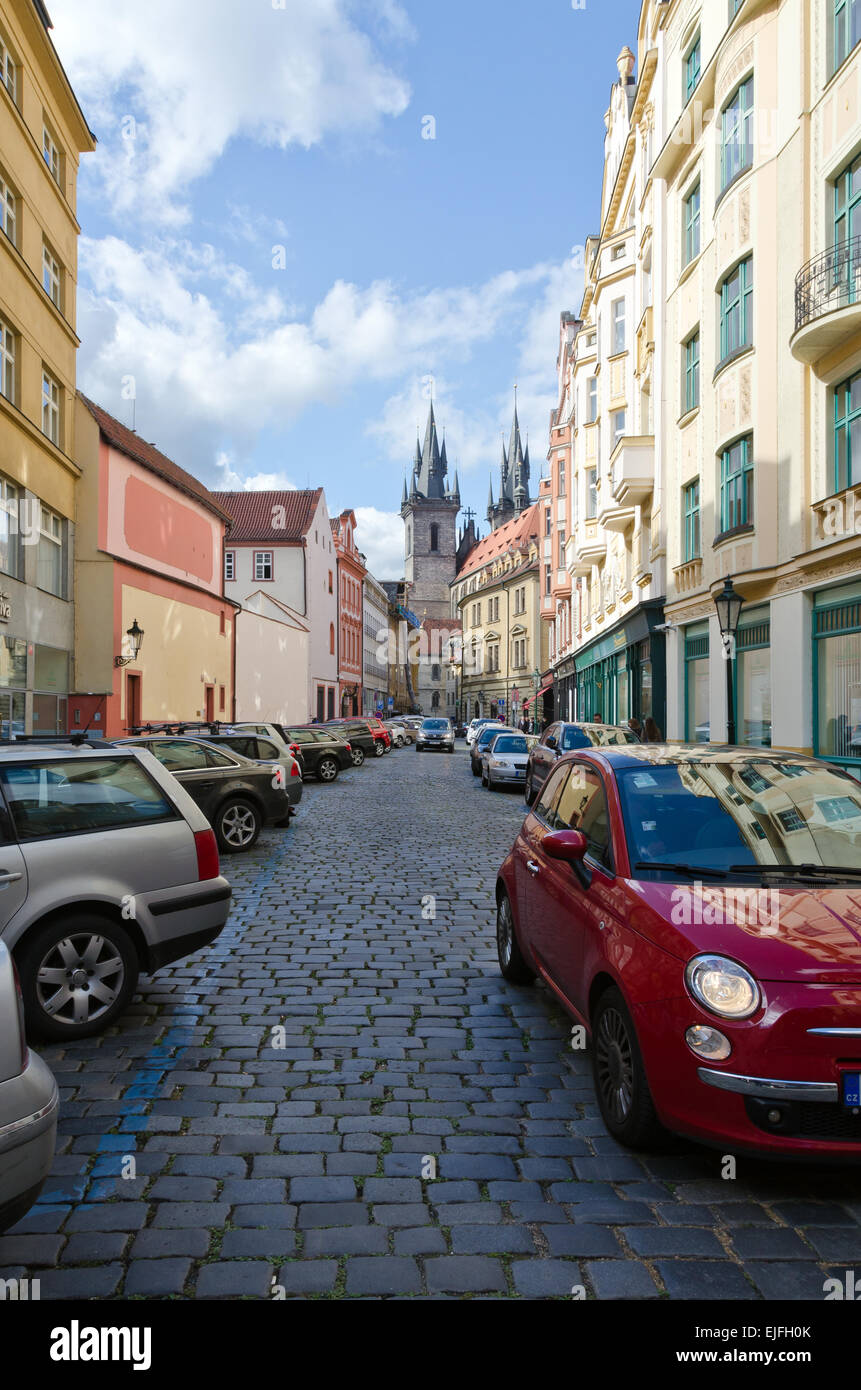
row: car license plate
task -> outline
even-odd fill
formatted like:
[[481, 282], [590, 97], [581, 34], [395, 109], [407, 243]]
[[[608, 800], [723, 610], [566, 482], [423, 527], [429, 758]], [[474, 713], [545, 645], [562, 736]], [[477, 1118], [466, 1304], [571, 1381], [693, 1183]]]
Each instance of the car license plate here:
[[515, 776], [520, 777], [525, 776], [525, 769], [521, 769], [517, 768], [519, 769], [515, 769]]
[[843, 1072], [843, 1102], [845, 1106], [852, 1108], [861, 1108], [861, 1072]]

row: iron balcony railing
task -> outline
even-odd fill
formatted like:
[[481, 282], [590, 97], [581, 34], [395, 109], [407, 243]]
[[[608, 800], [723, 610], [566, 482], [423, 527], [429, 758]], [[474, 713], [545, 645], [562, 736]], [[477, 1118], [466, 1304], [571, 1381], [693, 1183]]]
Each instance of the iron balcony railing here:
[[835, 311], [861, 302], [861, 236], [856, 236], [832, 247], [811, 260], [800, 270], [796, 278], [795, 295], [795, 328], [796, 332], [810, 323]]

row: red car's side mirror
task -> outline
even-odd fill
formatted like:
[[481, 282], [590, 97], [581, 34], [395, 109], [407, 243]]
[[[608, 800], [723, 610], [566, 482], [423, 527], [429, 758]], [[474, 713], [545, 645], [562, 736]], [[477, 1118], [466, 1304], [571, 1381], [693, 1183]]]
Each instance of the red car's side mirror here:
[[588, 849], [588, 842], [586, 837], [581, 831], [565, 830], [549, 832], [541, 842], [541, 847], [544, 853], [550, 858], [575, 863], [582, 861]]
[[546, 746], [551, 749], [557, 749], [557, 740], [554, 736], [550, 736], [546, 741]]

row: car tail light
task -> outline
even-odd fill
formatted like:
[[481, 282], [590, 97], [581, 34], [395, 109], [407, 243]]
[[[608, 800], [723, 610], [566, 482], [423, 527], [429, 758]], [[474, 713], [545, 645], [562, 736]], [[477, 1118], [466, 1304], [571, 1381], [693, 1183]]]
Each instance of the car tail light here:
[[23, 997], [20, 981], [17, 969], [13, 958], [12, 968], [15, 985], [21, 1057], [21, 1067], [22, 1071], [27, 1067], [29, 1059], [29, 1050], [27, 1044], [25, 1030], [25, 1021]]
[[294, 759], [291, 769], [291, 773], [290, 774], [291, 778], [301, 777], [301, 773], [298, 762]]
[[352, 752], [352, 748], [350, 743], [346, 741], [345, 747], [347, 752], [350, 753]]
[[207, 830], [195, 832], [194, 837], [197, 855], [198, 877], [200, 881], [218, 877], [220, 872], [219, 857], [216, 838], [212, 828]]
[[289, 746], [289, 750], [294, 757], [298, 758], [300, 751], [300, 746], [296, 743], [291, 743]]

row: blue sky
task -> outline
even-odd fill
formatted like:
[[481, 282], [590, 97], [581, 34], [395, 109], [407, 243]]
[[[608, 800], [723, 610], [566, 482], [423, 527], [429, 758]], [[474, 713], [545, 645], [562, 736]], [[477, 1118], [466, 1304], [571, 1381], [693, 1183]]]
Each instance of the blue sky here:
[[234, 0], [148, 0], [51, 0], [55, 42], [100, 145], [84, 162], [80, 186], [79, 385], [138, 431], [211, 486], [324, 486], [331, 511], [355, 507], [368, 560], [380, 579], [401, 575], [401, 483], [432, 390], [466, 505], [485, 512], [489, 469], [497, 475], [501, 432], [510, 429], [514, 381], [537, 479], [546, 449], [548, 413], [553, 404], [559, 312], [579, 307], [582, 278], [573, 252], [598, 225], [605, 111], [621, 45], [636, 47], [638, 0], [586, 0], [585, 10], [562, 0]]

